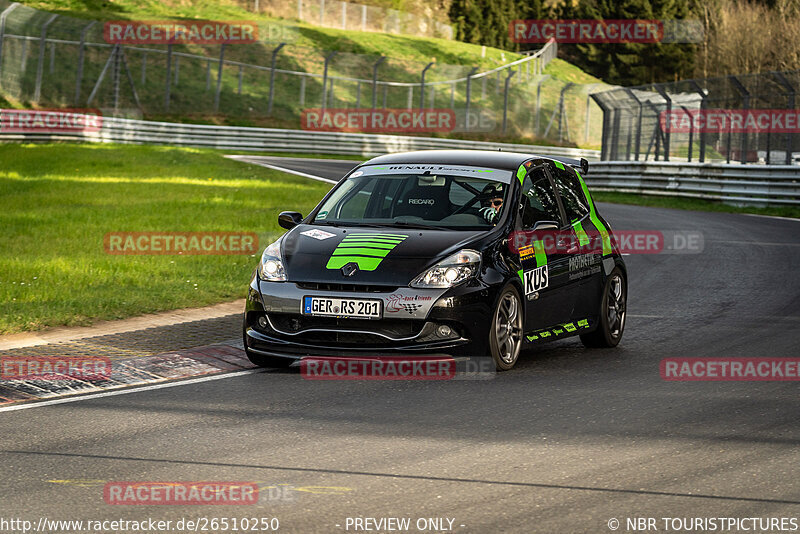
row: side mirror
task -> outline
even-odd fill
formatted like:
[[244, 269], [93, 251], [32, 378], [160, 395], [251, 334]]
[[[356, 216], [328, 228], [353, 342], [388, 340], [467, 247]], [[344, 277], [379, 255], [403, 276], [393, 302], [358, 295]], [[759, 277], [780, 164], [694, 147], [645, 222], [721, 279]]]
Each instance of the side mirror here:
[[534, 224], [532, 231], [552, 230], [558, 230], [560, 225], [555, 221], [539, 221]]
[[283, 211], [278, 216], [278, 225], [285, 229], [290, 229], [296, 226], [302, 221], [303, 217], [299, 212], [289, 211]]
[[589, 173], [589, 161], [584, 158], [580, 158], [580, 165], [582, 173], [585, 175]]

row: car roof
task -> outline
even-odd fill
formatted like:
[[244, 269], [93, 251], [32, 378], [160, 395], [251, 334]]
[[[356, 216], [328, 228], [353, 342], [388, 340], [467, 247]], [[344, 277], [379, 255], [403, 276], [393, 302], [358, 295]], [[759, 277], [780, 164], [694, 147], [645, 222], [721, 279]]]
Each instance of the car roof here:
[[554, 160], [572, 166], [580, 167], [580, 161], [576, 159], [527, 153], [480, 150], [423, 150], [389, 154], [376, 157], [367, 161], [362, 165], [389, 164], [437, 164], [475, 166], [515, 171], [526, 161], [536, 158]]

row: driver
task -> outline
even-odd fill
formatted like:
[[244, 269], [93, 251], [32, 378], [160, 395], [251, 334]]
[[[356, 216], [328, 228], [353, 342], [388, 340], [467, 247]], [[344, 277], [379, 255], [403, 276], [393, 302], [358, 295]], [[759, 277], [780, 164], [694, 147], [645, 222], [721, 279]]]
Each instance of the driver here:
[[479, 211], [485, 220], [491, 224], [496, 224], [500, 217], [500, 213], [503, 205], [503, 184], [487, 184], [484, 188], [481, 195], [483, 207]]

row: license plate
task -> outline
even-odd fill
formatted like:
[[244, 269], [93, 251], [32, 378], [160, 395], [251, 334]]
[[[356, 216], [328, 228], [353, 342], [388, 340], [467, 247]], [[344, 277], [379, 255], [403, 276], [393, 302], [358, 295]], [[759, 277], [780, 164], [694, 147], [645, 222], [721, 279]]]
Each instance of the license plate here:
[[319, 316], [327, 316], [357, 318], [373, 319], [377, 319], [381, 318], [382, 305], [382, 300], [355, 299], [320, 297], [314, 297], [306, 296], [303, 300], [303, 314]]

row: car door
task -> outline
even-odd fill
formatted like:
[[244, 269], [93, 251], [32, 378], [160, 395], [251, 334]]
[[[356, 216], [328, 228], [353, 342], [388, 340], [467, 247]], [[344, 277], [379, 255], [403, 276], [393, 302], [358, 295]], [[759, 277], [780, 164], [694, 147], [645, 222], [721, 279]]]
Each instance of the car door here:
[[554, 162], [551, 169], [555, 187], [566, 217], [567, 225], [562, 229], [565, 243], [564, 250], [567, 257], [567, 271], [564, 296], [572, 301], [571, 320], [580, 320], [595, 316], [599, 307], [599, 299], [602, 293], [603, 276], [602, 271], [602, 248], [597, 246], [599, 237], [590, 218], [590, 206], [582, 190], [574, 170], [558, 162]]
[[518, 239], [518, 250], [521, 266], [520, 277], [522, 281], [526, 311], [525, 331], [529, 331], [541, 329], [567, 322], [571, 318], [572, 302], [564, 298], [564, 291], [568, 283], [568, 256], [554, 245], [557, 238], [558, 230], [567, 224], [549, 171], [544, 164], [530, 168], [522, 183], [519, 206], [520, 212], [516, 228], [523, 239]]

